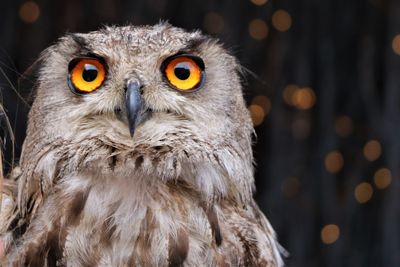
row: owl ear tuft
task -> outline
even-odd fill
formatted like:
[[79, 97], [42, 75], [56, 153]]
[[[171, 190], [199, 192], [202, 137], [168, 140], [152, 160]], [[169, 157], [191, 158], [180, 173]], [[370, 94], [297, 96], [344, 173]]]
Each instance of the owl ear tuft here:
[[76, 42], [77, 46], [78, 45], [82, 47], [88, 46], [87, 45], [87, 43], [84, 37], [80, 36], [79, 34], [73, 33], [68, 35]]
[[66, 35], [67, 38], [71, 38], [75, 43], [78, 46], [79, 50], [89, 50], [88, 48], [88, 44], [86, 39], [81, 35], [83, 34], [75, 33], [71, 33]]

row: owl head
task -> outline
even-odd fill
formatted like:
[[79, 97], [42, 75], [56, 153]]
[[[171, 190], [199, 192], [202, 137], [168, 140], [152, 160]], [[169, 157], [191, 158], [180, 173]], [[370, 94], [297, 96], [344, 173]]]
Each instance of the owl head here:
[[243, 98], [240, 77], [240, 67], [236, 59], [225, 50], [219, 42], [198, 32], [188, 32], [164, 23], [153, 26], [142, 26], [106, 27], [100, 30], [84, 34], [68, 34], [42, 53], [34, 101], [29, 115], [28, 130], [21, 161], [23, 165], [36, 164], [36, 169], [46, 165], [49, 183], [53, 182], [59, 171], [73, 172], [96, 171], [109, 176], [118, 173], [130, 179], [172, 181], [183, 181], [208, 196], [230, 197], [239, 199], [250, 198], [253, 176], [251, 144], [252, 124]]

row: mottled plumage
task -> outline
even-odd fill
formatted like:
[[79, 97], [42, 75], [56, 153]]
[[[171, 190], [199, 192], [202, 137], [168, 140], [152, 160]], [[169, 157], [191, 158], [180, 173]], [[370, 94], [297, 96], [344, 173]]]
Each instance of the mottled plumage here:
[[[6, 257], [3, 266], [270, 266], [281, 266], [282, 262], [274, 231], [252, 198], [253, 189], [252, 124], [243, 99], [239, 73], [240, 67], [235, 58], [226, 52], [218, 42], [197, 32], [188, 32], [163, 23], [155, 26], [133, 27], [107, 27], [99, 31], [83, 34], [71, 34], [61, 38], [57, 43], [43, 52], [37, 64], [39, 74], [34, 101], [29, 116], [28, 128], [18, 171], [13, 173], [18, 181], [18, 195], [16, 208], [3, 234], [6, 245]], [[205, 82], [196, 92], [182, 92], [174, 89], [167, 83], [160, 68], [165, 59], [180, 53], [195, 55], [204, 61]], [[72, 93], [67, 84], [69, 62], [76, 57], [91, 55], [102, 58], [107, 64], [107, 77], [101, 88], [91, 94], [79, 95]], [[139, 121], [131, 138], [125, 106], [127, 82], [134, 80], [141, 84], [142, 107]]]

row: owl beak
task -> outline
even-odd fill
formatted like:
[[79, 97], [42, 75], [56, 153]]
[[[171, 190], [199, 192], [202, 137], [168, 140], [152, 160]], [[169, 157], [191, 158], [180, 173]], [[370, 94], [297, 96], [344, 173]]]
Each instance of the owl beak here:
[[134, 136], [135, 129], [140, 119], [140, 115], [142, 103], [141, 94], [141, 85], [136, 81], [128, 81], [127, 85], [126, 98], [126, 107], [129, 126], [129, 130], [132, 138], [133, 134]]

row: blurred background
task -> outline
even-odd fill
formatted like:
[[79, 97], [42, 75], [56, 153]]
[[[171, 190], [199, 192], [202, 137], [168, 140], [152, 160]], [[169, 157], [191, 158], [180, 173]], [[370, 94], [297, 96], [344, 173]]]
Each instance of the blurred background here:
[[[84, 32], [97, 29], [105, 24], [155, 24], [161, 19], [188, 29], [201, 29], [206, 33], [221, 39], [249, 72], [244, 78], [245, 95], [258, 137], [254, 149], [256, 161], [256, 199], [278, 233], [280, 242], [291, 253], [286, 266], [400, 266], [400, 172], [400, 11], [400, 1], [396, 0], [242, 0], [238, 1], [208, 0], [148, 0], [144, 1], [126, 0], [57, 0], [2, 1], [0, 15], [0, 87], [1, 97], [15, 133], [15, 158], [18, 159], [25, 132], [26, 115], [29, 108], [18, 96], [18, 78], [35, 60], [41, 51], [66, 32]], [[2, 116], [3, 136], [6, 159], [5, 168], [9, 170], [12, 159], [10, 136], [4, 129], [4, 116]]]

